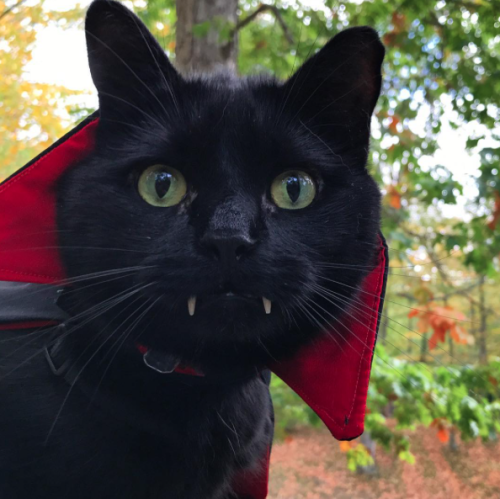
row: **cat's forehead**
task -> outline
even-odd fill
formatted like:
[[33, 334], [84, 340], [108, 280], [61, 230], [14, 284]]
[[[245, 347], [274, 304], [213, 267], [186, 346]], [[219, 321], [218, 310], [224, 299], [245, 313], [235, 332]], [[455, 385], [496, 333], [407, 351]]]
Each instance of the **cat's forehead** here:
[[216, 75], [208, 79], [191, 81], [185, 92], [184, 109], [186, 118], [193, 124], [199, 123], [213, 127], [217, 127], [226, 132], [235, 132], [244, 127], [248, 131], [265, 127], [269, 132], [271, 123], [279, 117], [280, 106], [283, 102], [279, 87], [275, 80], [270, 78], [242, 78]]
[[192, 82], [183, 96], [180, 118], [170, 123], [170, 132], [169, 143], [179, 154], [190, 157], [199, 162], [216, 165], [223, 169], [225, 164], [231, 164], [233, 170], [237, 164], [243, 167], [249, 163], [274, 161], [278, 158], [282, 159], [293, 147], [294, 124], [285, 120], [279, 93], [279, 87], [273, 80], [223, 79], [216, 78], [208, 82], [204, 80]]

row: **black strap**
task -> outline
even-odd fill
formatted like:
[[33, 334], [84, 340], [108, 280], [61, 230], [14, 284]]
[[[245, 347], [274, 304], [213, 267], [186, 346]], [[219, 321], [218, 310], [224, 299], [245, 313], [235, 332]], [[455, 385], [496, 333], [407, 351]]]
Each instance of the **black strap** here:
[[[42, 321], [61, 323], [55, 330], [47, 342], [45, 349], [45, 357], [53, 374], [65, 377], [71, 385], [78, 371], [70, 367], [71, 361], [71, 354], [65, 346], [65, 321], [71, 320], [71, 315], [64, 311], [64, 303], [61, 299], [64, 295], [62, 286], [15, 282], [0, 281], [0, 325], [12, 325]], [[195, 376], [173, 372], [171, 373], [158, 374], [172, 377], [185, 384], [194, 386], [207, 385], [219, 385], [235, 384], [259, 375], [261, 369], [251, 368], [243, 368], [229, 373], [216, 373], [205, 376]], [[151, 362], [145, 362], [144, 368], [150, 368]], [[142, 355], [138, 350], [137, 357]]]
[[68, 373], [71, 363], [69, 357], [65, 356], [62, 360], [58, 357], [65, 354], [61, 352], [64, 340], [64, 335], [66, 328], [64, 324], [60, 324], [52, 337], [57, 339], [50, 341], [44, 348], [44, 354], [52, 373], [57, 376], [63, 376]]
[[61, 287], [52, 285], [29, 283], [0, 281], [0, 324], [11, 324], [36, 321], [52, 321], [61, 322], [67, 319], [67, 315], [56, 303], [59, 295], [62, 290]]

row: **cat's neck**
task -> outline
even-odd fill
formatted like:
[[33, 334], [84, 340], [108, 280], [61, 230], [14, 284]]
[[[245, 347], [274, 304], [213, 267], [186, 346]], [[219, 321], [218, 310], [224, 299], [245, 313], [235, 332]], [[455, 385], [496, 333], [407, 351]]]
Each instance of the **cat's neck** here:
[[[45, 351], [46, 360], [54, 376], [64, 378], [70, 388], [83, 392], [89, 401], [89, 407], [98, 407], [107, 413], [139, 429], [156, 433], [165, 426], [165, 420], [172, 417], [171, 405], [166, 406], [167, 401], [181, 401], [186, 407], [181, 411], [200, 410], [202, 406], [197, 406], [196, 400], [212, 396], [217, 399], [237, 392], [250, 383], [262, 377], [261, 370], [256, 368], [224, 369], [223, 366], [216, 372], [201, 373], [193, 369], [186, 368], [183, 372], [161, 373], [148, 366], [143, 359], [143, 349], [127, 346], [119, 350], [106, 348], [105, 343], [96, 341], [97, 335], [91, 335], [89, 331], [82, 330], [77, 339], [63, 336], [51, 341]], [[90, 338], [85, 343], [81, 338]]]

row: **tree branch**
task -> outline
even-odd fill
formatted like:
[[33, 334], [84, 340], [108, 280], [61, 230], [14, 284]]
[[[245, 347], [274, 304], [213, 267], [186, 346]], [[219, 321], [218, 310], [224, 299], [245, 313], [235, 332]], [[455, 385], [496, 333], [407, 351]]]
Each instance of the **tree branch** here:
[[26, 0], [18, 0], [18, 2], [11, 6], [5, 9], [0, 15], [0, 21], [16, 8], [21, 6]]
[[[437, 257], [437, 255], [428, 243], [428, 237], [425, 235], [419, 234], [401, 225], [402, 230], [411, 236], [419, 240], [424, 247], [425, 247], [430, 259], [436, 268], [444, 283], [450, 287], [454, 288], [455, 286], [450, 277], [441, 263], [441, 259]], [[480, 306], [479, 301], [472, 297], [469, 293], [467, 289], [455, 289], [453, 293], [455, 295], [461, 295], [468, 299], [470, 303]], [[495, 310], [489, 307], [485, 307], [486, 312], [500, 318], [500, 314]], [[480, 277], [484, 279], [484, 276]]]
[[[463, 288], [455, 289], [448, 293], [444, 293], [441, 295], [437, 295], [433, 297], [432, 301], [442, 301], [447, 300], [457, 295], [463, 295], [470, 292], [476, 288], [481, 284], [481, 280], [480, 280], [467, 286]], [[399, 292], [401, 293], [397, 293], [397, 296], [407, 299], [411, 301], [416, 302], [417, 300], [412, 294]], [[469, 295], [465, 297], [469, 300]]]
[[289, 44], [294, 45], [294, 39], [292, 35], [288, 26], [284, 20], [279, 9], [275, 6], [266, 4], [261, 4], [253, 13], [249, 15], [244, 19], [237, 23], [234, 29], [234, 33], [236, 33], [252, 22], [252, 21], [262, 13], [268, 11], [272, 12], [276, 19], [282, 27], [284, 34]]

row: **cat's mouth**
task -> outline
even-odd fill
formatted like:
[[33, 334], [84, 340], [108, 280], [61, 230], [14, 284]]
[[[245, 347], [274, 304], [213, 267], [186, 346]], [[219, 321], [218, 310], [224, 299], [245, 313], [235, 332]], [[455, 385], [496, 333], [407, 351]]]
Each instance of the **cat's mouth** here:
[[198, 305], [201, 302], [206, 305], [210, 305], [214, 303], [223, 301], [228, 302], [233, 302], [244, 301], [255, 304], [261, 303], [264, 309], [265, 314], [271, 314], [272, 304], [271, 300], [265, 297], [258, 297], [254, 295], [231, 291], [224, 291], [222, 292], [206, 295], [199, 297], [195, 295], [190, 296], [187, 301], [188, 310], [189, 316], [194, 316]]

